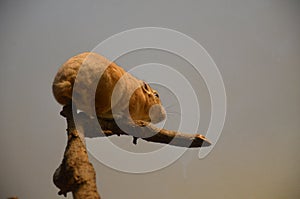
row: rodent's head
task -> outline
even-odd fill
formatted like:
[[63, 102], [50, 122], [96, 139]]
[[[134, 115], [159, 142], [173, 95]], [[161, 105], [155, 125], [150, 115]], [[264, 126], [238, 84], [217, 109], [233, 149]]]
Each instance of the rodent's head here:
[[158, 92], [150, 87], [146, 82], [142, 82], [140, 88], [136, 89], [132, 96], [131, 96], [129, 104], [129, 111], [131, 116], [133, 120], [142, 120], [154, 123], [157, 123], [163, 121], [166, 117], [166, 113], [161, 103]]

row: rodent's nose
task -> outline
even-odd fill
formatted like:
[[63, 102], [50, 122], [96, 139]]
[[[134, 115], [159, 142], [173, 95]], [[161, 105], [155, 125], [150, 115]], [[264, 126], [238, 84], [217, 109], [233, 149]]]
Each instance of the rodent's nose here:
[[156, 105], [152, 105], [149, 110], [149, 116], [151, 120], [152, 123], [157, 123], [163, 121], [166, 117], [166, 112], [164, 108], [159, 104], [154, 104]]

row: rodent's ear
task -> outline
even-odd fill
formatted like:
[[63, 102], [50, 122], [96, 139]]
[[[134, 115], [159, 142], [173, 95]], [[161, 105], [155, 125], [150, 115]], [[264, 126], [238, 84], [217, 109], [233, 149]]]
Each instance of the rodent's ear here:
[[149, 95], [151, 93], [151, 89], [149, 85], [145, 82], [143, 82], [142, 88], [144, 92], [148, 93]]

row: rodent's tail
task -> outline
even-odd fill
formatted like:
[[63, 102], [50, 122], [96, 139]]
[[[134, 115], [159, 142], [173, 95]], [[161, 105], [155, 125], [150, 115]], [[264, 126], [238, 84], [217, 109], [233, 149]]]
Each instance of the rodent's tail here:
[[61, 105], [65, 105], [70, 103], [72, 98], [72, 91], [73, 85], [68, 81], [57, 82], [54, 80], [52, 87], [53, 94], [57, 102], [61, 104]]
[[63, 64], [58, 71], [54, 79], [52, 87], [53, 94], [57, 102], [63, 105], [65, 105], [71, 102], [74, 83], [75, 80], [80, 67], [85, 59], [90, 53], [91, 52], [85, 52], [72, 57]]

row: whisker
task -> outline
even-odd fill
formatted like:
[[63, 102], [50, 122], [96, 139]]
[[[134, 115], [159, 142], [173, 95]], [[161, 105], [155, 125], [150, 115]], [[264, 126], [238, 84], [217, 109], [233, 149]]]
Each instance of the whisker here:
[[167, 115], [181, 115], [181, 113], [179, 112], [166, 112]]
[[164, 106], [165, 109], [171, 108], [175, 106], [176, 106], [176, 104], [172, 104], [170, 105]]

